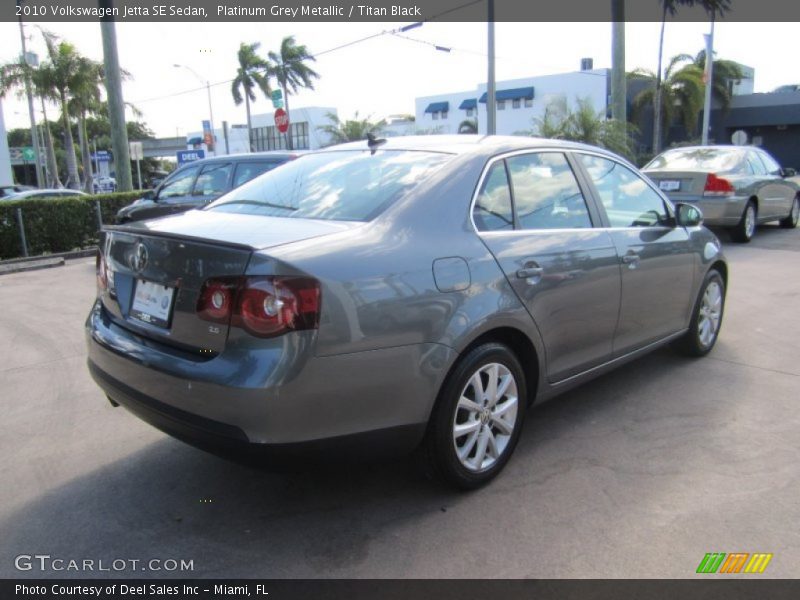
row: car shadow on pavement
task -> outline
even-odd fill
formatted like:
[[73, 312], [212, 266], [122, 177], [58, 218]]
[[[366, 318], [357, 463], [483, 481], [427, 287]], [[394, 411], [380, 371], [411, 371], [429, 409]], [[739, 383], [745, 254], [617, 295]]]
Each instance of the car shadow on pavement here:
[[[615, 455], [603, 456], [604, 438], [623, 436], [630, 444], [649, 443], [638, 438], [652, 420], [672, 413], [667, 398], [674, 395], [680, 408], [680, 393], [674, 394], [670, 387], [679, 387], [694, 363], [663, 349], [530, 411], [517, 452], [503, 474], [487, 487], [474, 493], [458, 493], [424, 478], [409, 458], [378, 463], [274, 473], [220, 459], [166, 437], [49, 491], [12, 513], [0, 526], [3, 532], [1, 576], [108, 577], [192, 577], [248, 576], [252, 577], [377, 576], [369, 561], [371, 551], [390, 552], [393, 543], [414, 544], [404, 537], [421, 526], [437, 529], [448, 512], [479, 505], [518, 486], [530, 486], [531, 500], [544, 493], [551, 481], [585, 460], [617, 462]], [[17, 572], [11, 559], [18, 553], [37, 553], [66, 558], [99, 560], [169, 558], [195, 561], [192, 573], [132, 571], [110, 572]], [[654, 467], [637, 465], [635, 455], [615, 467], [647, 470]], [[665, 441], [656, 435], [656, 449]]]

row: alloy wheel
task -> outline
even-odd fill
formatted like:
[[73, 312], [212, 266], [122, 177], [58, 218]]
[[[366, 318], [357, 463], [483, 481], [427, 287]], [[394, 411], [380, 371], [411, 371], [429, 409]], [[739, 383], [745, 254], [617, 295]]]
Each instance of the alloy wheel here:
[[705, 290], [699, 312], [698, 319], [698, 336], [700, 344], [707, 349], [714, 341], [719, 329], [722, 310], [722, 290], [720, 285], [716, 281], [712, 281]]
[[518, 412], [518, 391], [516, 379], [509, 369], [503, 364], [494, 362], [482, 366], [472, 374], [461, 393], [453, 421], [453, 441], [457, 457], [463, 466], [473, 472], [485, 471], [493, 466], [506, 450], [515, 428]]

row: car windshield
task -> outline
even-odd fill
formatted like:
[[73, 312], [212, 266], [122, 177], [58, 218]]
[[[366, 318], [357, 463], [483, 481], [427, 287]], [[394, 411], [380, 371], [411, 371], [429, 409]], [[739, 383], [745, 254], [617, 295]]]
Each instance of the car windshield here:
[[279, 168], [260, 176], [209, 205], [205, 210], [273, 216], [339, 220], [369, 221], [384, 210], [412, 187], [424, 180], [453, 156], [448, 154], [429, 152], [388, 150], [384, 151], [354, 150], [305, 155]]
[[735, 170], [743, 159], [741, 151], [715, 148], [689, 148], [687, 149], [677, 149], [668, 151], [656, 157], [645, 166], [643, 170], [654, 169], [677, 170], [694, 170], [719, 172]]

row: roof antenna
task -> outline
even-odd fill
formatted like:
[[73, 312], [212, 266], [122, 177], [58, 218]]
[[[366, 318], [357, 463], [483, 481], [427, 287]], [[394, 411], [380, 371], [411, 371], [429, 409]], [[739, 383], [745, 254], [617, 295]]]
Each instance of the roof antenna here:
[[367, 135], [368, 145], [370, 149], [372, 154], [374, 154], [379, 146], [387, 142], [386, 138], [377, 138], [372, 132], [368, 132]]

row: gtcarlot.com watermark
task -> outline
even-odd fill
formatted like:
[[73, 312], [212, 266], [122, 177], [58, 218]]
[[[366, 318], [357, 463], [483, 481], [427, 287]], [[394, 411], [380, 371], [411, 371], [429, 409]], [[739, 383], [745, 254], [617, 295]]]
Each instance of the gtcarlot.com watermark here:
[[19, 571], [48, 572], [84, 572], [88, 573], [99, 572], [128, 572], [132, 571], [159, 572], [189, 572], [194, 570], [193, 560], [166, 558], [138, 559], [132, 558], [98, 559], [84, 558], [80, 559], [56, 557], [46, 554], [20, 554], [15, 557], [14, 566]]

